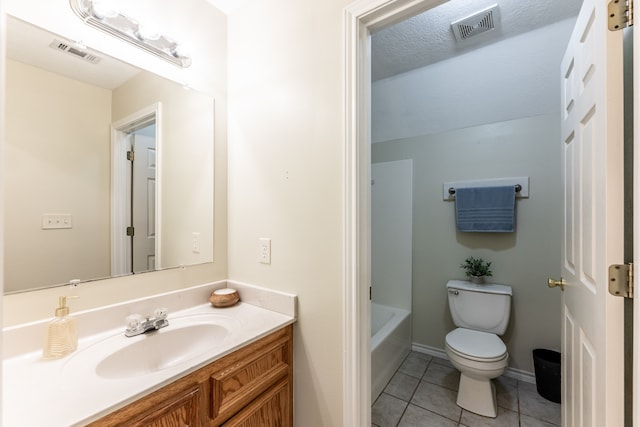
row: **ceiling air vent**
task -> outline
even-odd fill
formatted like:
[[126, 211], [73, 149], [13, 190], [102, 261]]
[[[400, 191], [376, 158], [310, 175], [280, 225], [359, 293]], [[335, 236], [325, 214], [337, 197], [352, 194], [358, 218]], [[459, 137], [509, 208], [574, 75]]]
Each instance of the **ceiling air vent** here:
[[450, 23], [457, 41], [460, 42], [475, 36], [495, 29], [497, 24], [499, 24], [499, 12], [498, 5], [496, 4], [471, 15]]
[[54, 39], [49, 46], [50, 47], [56, 50], [63, 52], [90, 63], [95, 64], [99, 63], [101, 60], [101, 58], [83, 49], [78, 47], [74, 47], [72, 43], [62, 41]]

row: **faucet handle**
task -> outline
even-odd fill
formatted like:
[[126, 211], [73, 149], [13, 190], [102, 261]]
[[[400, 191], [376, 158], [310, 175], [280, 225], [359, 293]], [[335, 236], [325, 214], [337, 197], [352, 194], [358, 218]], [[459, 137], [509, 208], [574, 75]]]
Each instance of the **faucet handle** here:
[[153, 316], [157, 319], [162, 320], [166, 319], [168, 315], [168, 309], [163, 307], [159, 307], [161, 308], [156, 308], [153, 312]]
[[144, 319], [142, 315], [138, 314], [132, 314], [126, 317], [126, 326], [127, 330], [135, 330], [139, 328]]

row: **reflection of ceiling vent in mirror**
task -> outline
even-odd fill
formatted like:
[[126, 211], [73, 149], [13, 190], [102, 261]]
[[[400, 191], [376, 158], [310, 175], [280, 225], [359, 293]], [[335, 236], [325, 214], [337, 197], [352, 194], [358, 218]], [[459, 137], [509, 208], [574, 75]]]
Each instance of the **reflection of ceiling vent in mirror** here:
[[101, 60], [101, 58], [97, 56], [78, 47], [74, 47], [72, 43], [62, 41], [54, 39], [49, 46], [54, 49], [68, 54], [93, 64], [98, 64]]
[[492, 30], [496, 28], [496, 24], [499, 24], [499, 12], [498, 5], [496, 4], [471, 15], [450, 23], [457, 41], [460, 42], [468, 39], [472, 37]]

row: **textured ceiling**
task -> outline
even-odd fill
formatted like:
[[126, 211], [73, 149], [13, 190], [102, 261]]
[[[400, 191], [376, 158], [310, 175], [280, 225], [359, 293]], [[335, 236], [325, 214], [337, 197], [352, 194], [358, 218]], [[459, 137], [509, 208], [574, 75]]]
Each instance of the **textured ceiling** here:
[[[442, 5], [372, 34], [372, 79], [377, 80], [405, 72], [447, 59], [468, 51], [575, 16], [578, 14], [582, 0], [452, 0]], [[495, 29], [458, 43], [451, 28], [451, 23], [480, 11], [498, 3], [500, 17]]]

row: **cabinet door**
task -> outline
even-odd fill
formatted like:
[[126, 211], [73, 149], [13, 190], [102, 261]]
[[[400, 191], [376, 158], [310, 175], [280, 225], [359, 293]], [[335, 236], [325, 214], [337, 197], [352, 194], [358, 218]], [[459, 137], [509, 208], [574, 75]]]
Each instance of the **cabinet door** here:
[[212, 426], [219, 426], [263, 393], [282, 380], [292, 376], [292, 351], [291, 328], [285, 328], [262, 340], [237, 351], [219, 362], [210, 379], [210, 394], [212, 398], [210, 404], [210, 414], [212, 421]]
[[264, 393], [226, 422], [222, 427], [292, 427], [291, 406], [292, 404], [289, 391], [290, 384], [288, 379], [285, 379]]
[[196, 387], [175, 398], [168, 401], [142, 418], [134, 422], [125, 424], [132, 427], [200, 427], [200, 388]]

